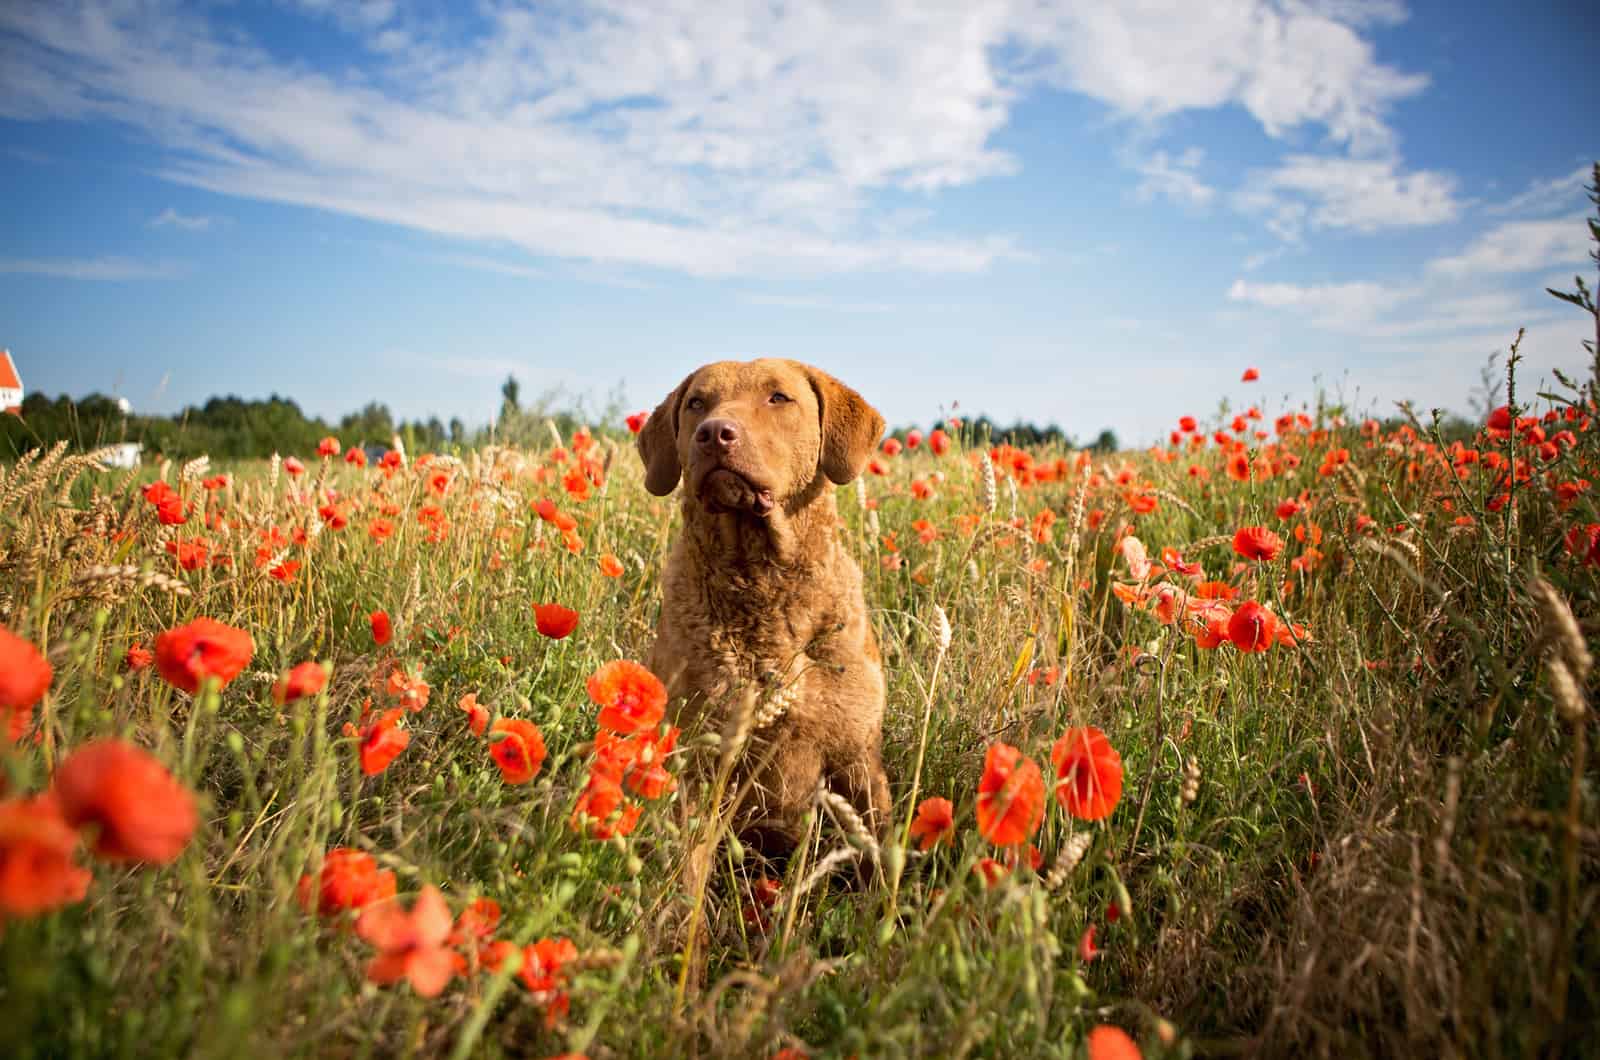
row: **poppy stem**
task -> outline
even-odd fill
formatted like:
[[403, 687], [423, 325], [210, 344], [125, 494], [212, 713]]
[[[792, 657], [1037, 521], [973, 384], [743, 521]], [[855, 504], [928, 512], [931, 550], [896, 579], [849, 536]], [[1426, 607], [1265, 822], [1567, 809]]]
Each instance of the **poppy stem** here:
[[1156, 732], [1149, 765], [1142, 790], [1134, 827], [1127, 848], [1127, 856], [1131, 858], [1136, 848], [1160, 759], [1160, 753], [1165, 737], [1164, 708], [1164, 695], [1165, 677], [1178, 639], [1169, 632], [1166, 637], [1166, 648], [1163, 659], [1158, 660], [1156, 710]]

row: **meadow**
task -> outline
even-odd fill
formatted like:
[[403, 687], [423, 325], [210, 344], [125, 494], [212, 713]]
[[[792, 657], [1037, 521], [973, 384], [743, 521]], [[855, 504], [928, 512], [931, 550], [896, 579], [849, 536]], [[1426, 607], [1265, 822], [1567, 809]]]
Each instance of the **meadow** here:
[[[762, 744], [747, 696], [714, 732], [670, 731], [647, 676], [618, 663], [646, 657], [679, 498], [651, 498], [624, 426], [551, 436], [532, 448], [388, 454], [374, 464], [338, 440], [269, 462], [99, 470], [93, 453], [36, 450], [0, 478], [0, 1056], [1093, 1057], [1227, 1055], [1573, 1055], [1592, 1047], [1600, 1004], [1600, 849], [1588, 703], [1600, 564], [1595, 383], [1525, 395], [1511, 357], [1508, 391], [1471, 437], [1446, 439], [1432, 419], [1270, 405], [1254, 372], [1218, 369], [1219, 411], [1175, 424], [1161, 446], [1119, 454], [1006, 446], [960, 425], [888, 439], [864, 477], [839, 489], [840, 533], [860, 560], [889, 678], [885, 747], [896, 819], [881, 836], [820, 793], [806, 844], [782, 867], [763, 865], [726, 834], [727, 809], [687, 778], [718, 775]], [[704, 891], [682, 885], [691, 848], [722, 838]]]

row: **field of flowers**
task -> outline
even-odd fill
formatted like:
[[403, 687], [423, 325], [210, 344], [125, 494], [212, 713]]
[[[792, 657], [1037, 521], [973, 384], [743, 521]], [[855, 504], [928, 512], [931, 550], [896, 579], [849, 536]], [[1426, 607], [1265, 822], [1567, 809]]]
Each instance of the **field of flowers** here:
[[1600, 838], [1587, 736], [1600, 529], [1592, 480], [1600, 466], [1593, 386], [1529, 399], [1514, 385], [1473, 437], [1447, 441], [1431, 423], [1259, 404], [1255, 371], [1218, 380], [1222, 412], [1175, 423], [1166, 444], [1135, 454], [1021, 450], [975, 438], [958, 422], [889, 438], [860, 481], [840, 488], [841, 534], [861, 561], [890, 680], [885, 745], [896, 819], [876, 836], [840, 800], [820, 792], [808, 841], [784, 866], [764, 865], [725, 835], [704, 893], [682, 886], [689, 851], [727, 822], [697, 782], [761, 744], [746, 715], [709, 732], [678, 732], [658, 681], [643, 668], [679, 501], [648, 496], [627, 433], [582, 431], [538, 449], [365, 455], [336, 441], [265, 465], [101, 471], [90, 453], [34, 452], [0, 477], [0, 1056], [867, 1056], [1556, 1055], [1592, 1043], [1600, 1007]]

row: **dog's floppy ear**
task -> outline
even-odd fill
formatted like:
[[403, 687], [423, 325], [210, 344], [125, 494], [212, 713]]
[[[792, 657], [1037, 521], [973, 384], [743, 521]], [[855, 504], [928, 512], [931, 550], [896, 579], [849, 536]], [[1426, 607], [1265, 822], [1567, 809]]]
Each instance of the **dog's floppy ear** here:
[[825, 372], [808, 366], [806, 370], [818, 402], [821, 431], [820, 468], [833, 483], [843, 486], [861, 474], [876, 447], [885, 427], [885, 419], [855, 391]]
[[646, 469], [645, 486], [655, 496], [665, 496], [671, 494], [679, 484], [682, 472], [677, 450], [677, 428], [680, 404], [689, 383], [695, 376], [691, 372], [657, 407], [649, 416], [637, 437], [637, 448]]

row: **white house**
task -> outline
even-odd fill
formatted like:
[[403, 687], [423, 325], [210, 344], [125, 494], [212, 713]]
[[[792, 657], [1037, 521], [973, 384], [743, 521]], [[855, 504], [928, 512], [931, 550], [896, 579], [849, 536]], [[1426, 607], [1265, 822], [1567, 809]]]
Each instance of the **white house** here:
[[24, 395], [23, 385], [10, 356], [9, 350], [0, 349], [0, 411], [19, 414]]

